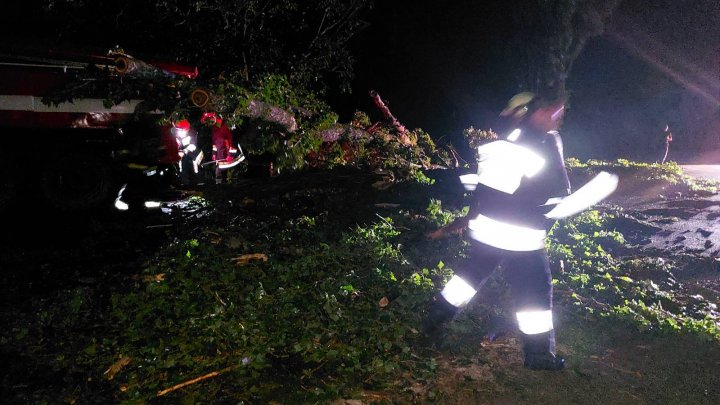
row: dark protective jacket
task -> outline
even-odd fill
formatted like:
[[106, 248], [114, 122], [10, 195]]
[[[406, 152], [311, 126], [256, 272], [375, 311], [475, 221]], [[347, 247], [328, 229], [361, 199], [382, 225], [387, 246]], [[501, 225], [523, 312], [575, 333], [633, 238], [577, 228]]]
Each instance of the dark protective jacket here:
[[533, 152], [543, 159], [544, 163], [538, 172], [531, 177], [523, 176], [516, 191], [510, 194], [480, 183], [474, 194], [473, 210], [500, 221], [531, 227], [537, 229], [543, 228], [548, 229], [551, 225], [544, 216], [553, 206], [544, 205], [551, 197], [564, 197], [570, 194], [570, 185], [564, 162], [562, 141], [558, 132], [540, 133], [521, 129], [521, 133], [518, 139], [513, 143]]
[[[554, 197], [566, 197], [570, 192], [570, 185], [564, 163], [562, 140], [557, 132], [543, 133], [520, 128], [520, 135], [512, 140], [497, 141], [479, 148], [480, 156], [478, 182], [468, 216], [470, 222], [471, 238], [503, 249], [514, 250], [533, 250], [541, 248], [545, 233], [554, 223], [544, 216], [555, 205], [547, 205], [548, 200]], [[531, 230], [537, 243], [508, 247], [516, 236], [520, 237], [526, 229]], [[522, 166], [534, 163], [535, 168], [527, 169]]]

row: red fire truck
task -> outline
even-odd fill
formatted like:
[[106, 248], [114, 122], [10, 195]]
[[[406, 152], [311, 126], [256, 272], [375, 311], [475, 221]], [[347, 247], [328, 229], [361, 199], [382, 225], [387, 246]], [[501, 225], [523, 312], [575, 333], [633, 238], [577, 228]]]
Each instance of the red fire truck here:
[[135, 107], [142, 101], [133, 99], [109, 107], [104, 100], [105, 94], [56, 103], [44, 103], [43, 99], [69, 83], [85, 85], [77, 80], [79, 73], [93, 67], [107, 75], [87, 80], [121, 81], [130, 75], [152, 73], [193, 79], [197, 76], [197, 68], [170, 63], [139, 60], [119, 51], [97, 54], [62, 51], [43, 50], [42, 52], [0, 53], [0, 132], [4, 151], [0, 158], [0, 210], [15, 202], [42, 201], [44, 205], [63, 210], [88, 209], [101, 206], [115, 197], [124, 172], [116, 160], [118, 150], [126, 148], [128, 139], [157, 138], [160, 129], [154, 124], [158, 117], [146, 120], [147, 124], [138, 124], [137, 116], [133, 116]]

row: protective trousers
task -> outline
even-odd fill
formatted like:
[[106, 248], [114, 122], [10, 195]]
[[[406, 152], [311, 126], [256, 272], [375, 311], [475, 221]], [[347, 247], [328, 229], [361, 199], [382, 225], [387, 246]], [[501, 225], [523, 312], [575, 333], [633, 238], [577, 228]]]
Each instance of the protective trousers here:
[[555, 337], [551, 319], [552, 301], [552, 281], [549, 263], [546, 252], [541, 250], [517, 252], [499, 249], [474, 241], [471, 244], [471, 258], [468, 264], [462, 269], [458, 269], [457, 275], [478, 291], [498, 267], [502, 266], [504, 270], [504, 277], [510, 287], [518, 318], [519, 327], [523, 333], [523, 347], [525, 354], [555, 353]]

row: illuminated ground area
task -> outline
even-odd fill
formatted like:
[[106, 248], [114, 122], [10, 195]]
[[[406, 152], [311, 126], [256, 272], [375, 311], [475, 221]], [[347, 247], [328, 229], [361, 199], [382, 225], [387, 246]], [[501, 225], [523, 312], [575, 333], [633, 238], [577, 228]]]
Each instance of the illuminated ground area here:
[[[376, 196], [361, 192], [351, 183], [364, 181], [358, 176], [340, 178], [322, 174], [291, 179], [268, 179], [249, 181], [232, 188], [207, 190], [192, 209], [180, 200], [173, 216], [158, 212], [145, 216], [111, 215], [107, 218], [56, 218], [52, 227], [15, 229], [11, 234], [25, 239], [3, 247], [3, 282], [0, 318], [6, 325], [0, 360], [9, 365], [0, 376], [7, 403], [32, 403], [53, 398], [80, 403], [125, 399], [121, 384], [143, 364], [141, 356], [133, 355], [134, 365], [124, 369], [111, 381], [103, 374], [116, 358], [96, 362], [98, 354], [87, 354], [88, 338], [116, 339], [102, 321], [111, 310], [109, 294], [140, 293], [139, 286], [159, 285], [182, 279], [169, 265], [187, 255], [186, 249], [167, 259], [164, 277], [148, 279], [141, 270], [163, 259], [153, 256], [159, 246], [199, 237], [207, 247], [218, 246], [233, 252], [259, 252], [303, 259], [317, 242], [332, 244], [332, 239], [292, 240], [302, 234], [288, 233], [281, 243], [267, 225], [291, 223], [300, 215], [331, 223], [336, 230], [350, 229], [355, 222], [371, 223], [400, 207], [424, 212], [428, 188], [417, 186], [424, 199], [417, 198], [412, 189]], [[412, 344], [417, 356], [393, 365], [408, 371], [384, 380], [382, 386], [367, 386], [338, 404], [403, 403], [585, 403], [718, 403], [720, 384], [715, 370], [720, 362], [720, 346], [693, 335], [650, 333], [612, 319], [602, 321], [578, 311], [558, 287], [555, 311], [559, 350], [567, 359], [567, 369], [561, 373], [533, 372], [523, 368], [517, 334], [512, 325], [496, 324], [488, 311], [502, 301], [488, 289], [481, 290], [469, 310], [452, 326], [445, 345], [424, 347], [411, 332], [403, 338]], [[657, 192], [653, 200], [627, 207], [644, 220], [628, 224], [638, 227], [637, 245], [663, 231], [665, 225], [677, 226], [707, 209], [715, 213], [718, 195], [693, 199], [687, 196], [659, 197]], [[229, 372], [174, 392], [171, 400], [192, 402], [190, 398], [231, 398], [247, 387], [237, 374]], [[671, 252], [672, 258], [687, 256], [692, 269], [676, 279], [708, 297], [717, 292], [717, 274], [711, 258], [685, 251]], [[421, 245], [423, 257], [443, 255], [419, 237], [406, 239], [403, 250], [413, 262], [423, 259], [411, 254], [412, 244]], [[213, 308], [244, 283], [237, 280], [209, 293], [209, 305]], [[168, 375], [180, 383], [222, 368], [211, 366], [183, 374], [169, 367]], [[75, 324], [54, 306], [76, 303]], [[185, 287], [175, 284], [177, 299], [194, 291], [205, 291], [192, 282]], [[52, 325], [37, 327], [39, 314], [57, 314]], [[156, 392], [144, 378], [133, 384], [151, 396]], [[147, 306], [152, 318], [172, 302]], [[248, 268], [232, 266], [232, 274], [251, 277]], [[202, 271], [210, 271], [218, 256], [209, 254]], [[280, 267], [266, 273], [273, 279], [281, 279]], [[173, 319], [180, 324], [189, 317], [181, 310]], [[206, 209], [201, 201], [211, 199], [217, 209]], [[489, 333], [501, 336], [492, 343], [484, 337]], [[152, 328], [141, 330], [141, 337], [153, 334]], [[648, 248], [626, 254], [651, 254]], [[209, 272], [209, 280], [227, 272]], [[174, 385], [164, 379], [159, 389]], [[259, 243], [263, 240], [276, 241], [272, 245]], [[89, 363], [68, 361], [83, 358]], [[397, 224], [400, 231], [412, 231]], [[137, 347], [151, 347], [151, 341]]]
[[706, 164], [702, 165], [681, 165], [686, 174], [694, 177], [720, 181], [720, 165]]

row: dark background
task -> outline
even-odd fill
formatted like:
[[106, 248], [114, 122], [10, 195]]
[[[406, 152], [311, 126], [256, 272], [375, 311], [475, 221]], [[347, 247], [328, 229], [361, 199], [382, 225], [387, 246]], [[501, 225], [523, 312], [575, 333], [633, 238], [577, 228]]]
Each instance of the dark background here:
[[[674, 136], [668, 159], [684, 163], [720, 163], [720, 3], [716, 0], [624, 0], [612, 16], [603, 35], [591, 39], [574, 64], [566, 83], [571, 97], [565, 125], [562, 129], [567, 155], [582, 158], [626, 158], [648, 161], [661, 160], [665, 150], [664, 129], [668, 124]], [[381, 117], [368, 96], [369, 89], [377, 90], [397, 118], [408, 127], [425, 129], [438, 143], [451, 142], [460, 150], [467, 149], [461, 131], [467, 127], [499, 129], [497, 114], [508, 99], [519, 90], [509, 68], [507, 44], [514, 31], [511, 21], [513, 2], [458, 0], [444, 2], [420, 0], [378, 1], [367, 17], [370, 25], [350, 43], [357, 63], [351, 94], [330, 92], [327, 97], [346, 123], [356, 109], [367, 112], [377, 121]], [[43, 28], [52, 15], [43, 15], [40, 6], [44, 0], [7, 3], [0, 26], [0, 44], [7, 45], [27, 36], [29, 40], [52, 43], [55, 38], [44, 38]], [[146, 44], [127, 44], [111, 30], [94, 33], [88, 40], [107, 49], [117, 44], [139, 53]]]
[[[567, 155], [582, 158], [628, 158], [652, 162], [661, 160], [665, 152], [664, 127], [669, 124], [673, 136], [668, 159], [684, 163], [720, 163], [720, 2], [704, 0], [625, 0], [612, 16], [603, 35], [590, 40], [576, 61], [566, 83], [572, 97], [562, 131]], [[499, 48], [512, 32], [507, 2], [454, 1], [450, 2], [420, 2], [397, 0], [379, 3], [371, 20], [372, 26], [358, 36], [354, 44], [358, 61], [352, 96], [334, 96], [333, 101], [346, 120], [355, 108], [376, 114], [366, 91], [374, 88], [384, 98], [395, 116], [409, 128], [424, 128], [437, 140], [448, 140], [463, 148], [462, 130], [471, 126], [478, 128], [500, 128], [496, 115], [517, 89], [514, 78], [509, 76]]]

